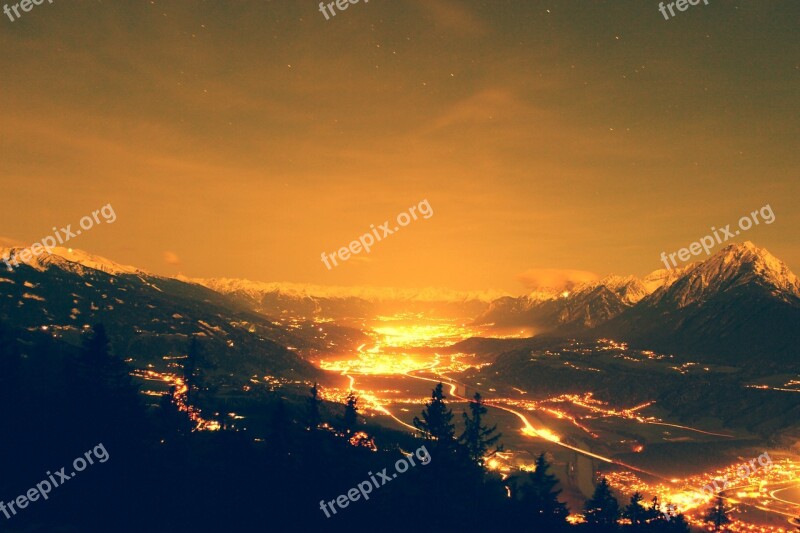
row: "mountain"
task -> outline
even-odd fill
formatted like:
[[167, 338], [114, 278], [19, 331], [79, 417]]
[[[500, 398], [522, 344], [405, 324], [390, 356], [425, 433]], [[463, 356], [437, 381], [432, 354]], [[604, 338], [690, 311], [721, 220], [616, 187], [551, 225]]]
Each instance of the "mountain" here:
[[358, 320], [371, 319], [381, 314], [415, 313], [431, 314], [438, 317], [471, 317], [485, 311], [491, 301], [502, 295], [496, 291], [476, 292], [464, 292], [445, 289], [407, 289], [380, 287], [335, 287], [293, 283], [265, 282], [225, 278], [178, 278], [186, 281], [202, 285], [220, 293], [225, 294], [269, 316], [282, 316], [344, 320], [354, 319]]
[[611, 275], [600, 280], [580, 284], [571, 291], [565, 291], [552, 288], [541, 288], [529, 294], [516, 298], [508, 297], [492, 301], [487, 310], [475, 319], [475, 325], [493, 325], [497, 327], [530, 327], [539, 332], [557, 331], [565, 334], [595, 327], [618, 315], [660, 287], [673, 281], [677, 276], [664, 271], [657, 271], [642, 280], [630, 275], [626, 277]]
[[336, 295], [298, 285], [260, 282], [240, 279], [220, 278], [179, 278], [189, 282], [199, 284], [226, 295], [268, 316], [276, 316], [287, 315], [292, 317], [363, 318], [369, 316], [372, 306], [371, 302], [357, 295]]
[[[46, 253], [9, 271], [4, 263], [0, 269], [0, 318], [12, 327], [19, 329], [49, 331], [57, 341], [76, 345], [80, 343], [80, 333], [95, 323], [102, 322], [108, 331], [115, 353], [125, 356], [136, 368], [163, 367], [170, 354], [186, 354], [189, 336], [198, 335], [208, 366], [220, 376], [246, 381], [252, 375], [270, 375], [287, 379], [317, 379], [322, 373], [298, 354], [327, 350], [325, 336], [315, 327], [304, 328], [316, 334], [303, 334], [302, 324], [293, 324], [291, 330], [284, 324], [272, 321], [227, 297], [202, 286], [159, 276], [77, 250], [56, 247], [51, 253]], [[0, 249], [0, 257], [15, 257], [21, 248]]]
[[800, 353], [800, 282], [785, 264], [765, 250], [749, 242], [728, 245], [706, 261], [689, 267], [672, 283], [663, 285], [634, 306], [592, 331], [592, 335], [609, 336], [661, 350], [706, 355], [715, 359], [748, 358], [763, 356], [785, 360], [796, 359]]
[[783, 359], [796, 357], [800, 351], [800, 282], [787, 266], [768, 252], [748, 242], [726, 246], [709, 259], [672, 270], [658, 270], [643, 278], [612, 276], [580, 285], [570, 292], [545, 288], [518, 298], [507, 297], [493, 301], [487, 310], [476, 318], [475, 324], [532, 328], [538, 334], [552, 336], [579, 336], [586, 339], [606, 337], [628, 342], [641, 347], [721, 359], [768, 355]]

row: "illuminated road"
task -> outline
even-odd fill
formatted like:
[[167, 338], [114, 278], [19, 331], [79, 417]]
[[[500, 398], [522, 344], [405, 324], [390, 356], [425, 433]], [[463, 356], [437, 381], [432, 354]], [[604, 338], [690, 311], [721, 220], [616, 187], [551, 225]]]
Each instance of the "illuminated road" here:
[[735, 435], [724, 434], [706, 431], [690, 427], [680, 425], [661, 422], [650, 421], [642, 419], [636, 419], [643, 423], [651, 424], [656, 425], [661, 425], [685, 430], [699, 433], [712, 436], [716, 436], [728, 438], [735, 438]]
[[[547, 428], [535, 428], [530, 422], [525, 415], [511, 408], [493, 403], [491, 403], [491, 399], [486, 399], [486, 406], [500, 409], [508, 412], [518, 417], [523, 424], [522, 433], [529, 437], [538, 437], [581, 454], [607, 463], [614, 464], [649, 475], [664, 479], [662, 476], [622, 462], [590, 452], [568, 444], [561, 441], [559, 436]], [[445, 376], [437, 374], [440, 379], [434, 379], [413, 375], [411, 371], [404, 374], [413, 378], [436, 383], [442, 382], [447, 384], [450, 388], [449, 394], [453, 397], [468, 402], [471, 400], [457, 394], [456, 391], [458, 384], [454, 383]]]
[[[349, 388], [354, 391], [374, 410], [391, 418], [398, 423], [414, 432], [418, 431], [415, 427], [400, 419], [385, 406], [386, 402], [368, 390], [357, 388], [355, 375], [368, 375], [376, 377], [392, 378], [396, 375], [434, 383], [444, 382], [450, 387], [449, 395], [453, 398], [466, 402], [471, 400], [456, 393], [460, 384], [449, 378], [438, 370], [442, 362], [442, 357], [437, 353], [432, 363], [424, 363], [407, 357], [386, 361], [381, 351], [382, 347], [380, 342], [368, 349], [364, 343], [356, 349], [360, 360], [324, 364], [325, 369], [338, 371], [349, 380]], [[511, 407], [503, 405], [484, 395], [486, 406], [505, 411], [517, 417], [522, 424], [521, 433], [526, 437], [542, 439], [585, 456], [610, 464], [615, 464], [634, 471], [661, 479], [667, 479], [660, 475], [626, 463], [563, 442], [560, 436], [547, 427], [535, 427], [525, 414]], [[623, 412], [629, 414], [628, 418], [639, 422], [666, 425], [707, 434], [730, 437], [730, 435], [715, 434], [687, 427], [659, 422], [631, 416], [639, 407]], [[417, 375], [420, 371], [436, 374], [436, 379]], [[596, 410], [593, 406], [578, 404], [583, 407]], [[611, 411], [618, 416], [623, 414]]]
[[[167, 373], [161, 373], [151, 370], [133, 370], [130, 375], [146, 381], [157, 381], [173, 387], [173, 400], [178, 410], [186, 412], [188, 417], [195, 425], [194, 431], [217, 431], [221, 429], [219, 422], [215, 420], [207, 420], [202, 417], [200, 409], [187, 403], [187, 398], [188, 386], [183, 378], [173, 374]], [[158, 394], [160, 397], [163, 393]]]
[[[526, 398], [527, 391], [514, 387], [519, 397], [492, 397], [493, 388], [486, 393], [481, 391], [486, 407], [498, 409], [514, 416], [519, 422], [518, 430], [524, 438], [537, 438], [602, 463], [617, 465], [622, 468], [604, 469], [604, 474], [615, 489], [625, 496], [637, 491], [658, 497], [660, 501], [677, 504], [694, 526], [702, 526], [701, 514], [712, 498], [697, 499], [697, 488], [702, 487], [720, 475], [720, 470], [696, 473], [685, 479], [672, 479], [578, 447], [591, 445], [581, 440], [574, 445], [563, 441], [571, 438], [571, 427], [561, 424], [570, 423], [605, 447], [604, 441], [615, 442], [593, 432], [595, 422], [614, 419], [623, 424], [660, 426], [716, 438], [732, 439], [734, 435], [706, 430], [672, 423], [644, 414], [642, 410], [656, 402], [650, 401], [628, 408], [615, 408], [607, 402], [595, 399], [590, 391], [579, 394], [565, 394], [548, 398]], [[468, 370], [477, 370], [486, 365], [467, 354], [460, 353], [445, 355], [421, 352], [416, 348], [443, 346], [441, 339], [430, 341], [419, 337], [431, 334], [431, 330], [410, 326], [406, 328], [382, 328], [382, 338], [358, 347], [356, 356], [320, 362], [321, 368], [339, 373], [348, 378], [350, 390], [356, 392], [367, 410], [388, 417], [416, 434], [417, 428], [392, 413], [396, 406], [407, 404], [420, 405], [430, 397], [416, 385], [409, 386], [408, 378], [431, 384], [444, 383], [448, 388], [447, 397], [460, 402], [471, 402], [464, 396], [472, 394], [476, 387], [450, 378]], [[787, 532], [775, 523], [798, 515], [798, 504], [781, 497], [789, 498], [788, 491], [798, 486], [800, 466], [795, 459], [784, 459], [773, 474], [749, 478], [746, 484], [730, 486], [720, 494], [734, 508], [750, 508], [751, 514], [732, 513], [729, 531]], [[341, 389], [330, 389], [327, 400], [342, 402], [349, 391]], [[772, 518], [763, 524], [753, 513], [756, 509], [767, 512]], [[452, 343], [462, 333], [446, 331]], [[732, 477], [738, 464], [725, 467]], [[504, 423], [515, 427], [513, 420], [503, 416]], [[542, 424], [542, 418], [546, 423], [554, 416], [551, 428]], [[403, 390], [412, 393], [401, 398], [397, 394]], [[513, 447], [528, 448], [516, 441]], [[515, 468], [501, 463], [497, 468]], [[632, 451], [640, 452], [642, 447], [637, 445]], [[363, 389], [358, 389], [357, 381], [361, 381]]]
[[[791, 481], [788, 485], [778, 489], [773, 490], [769, 493], [771, 498], [777, 501], [793, 506], [797, 506], [800, 504], [795, 501], [786, 500], [776, 496], [777, 493], [782, 492], [793, 489], [800, 489], [800, 484], [792, 482]], [[796, 517], [793, 514], [792, 517]]]

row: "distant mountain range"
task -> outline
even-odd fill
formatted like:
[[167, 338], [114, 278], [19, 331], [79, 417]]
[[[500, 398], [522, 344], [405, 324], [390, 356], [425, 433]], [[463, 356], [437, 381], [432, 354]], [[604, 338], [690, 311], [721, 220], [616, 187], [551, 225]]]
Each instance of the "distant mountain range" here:
[[764, 249], [747, 242], [727, 246], [709, 259], [669, 271], [659, 270], [643, 278], [611, 276], [578, 286], [571, 292], [543, 289], [522, 297], [497, 299], [474, 323], [499, 327], [524, 326], [549, 336], [606, 337], [657, 350], [708, 356], [719, 360], [769, 356], [779, 359], [796, 359], [800, 354], [800, 282], [787, 266]]
[[596, 281], [579, 284], [571, 290], [567, 290], [544, 287], [517, 298], [507, 297], [493, 301], [487, 310], [476, 318], [474, 323], [478, 325], [493, 325], [499, 327], [515, 327], [520, 326], [533, 327], [545, 331], [559, 330], [564, 333], [575, 332], [594, 327], [605, 322], [631, 307], [660, 288], [671, 284], [691, 266], [670, 271], [658, 270], [642, 279], [631, 276], [624, 276], [611, 275]]
[[215, 278], [211, 279], [178, 277], [185, 281], [199, 284], [232, 297], [244, 304], [270, 316], [317, 317], [337, 320], [356, 319], [370, 319], [383, 314], [410, 313], [428, 313], [437, 317], [471, 318], [484, 311], [492, 301], [503, 295], [500, 291], [469, 292], [435, 288], [409, 289], [382, 287], [336, 287], [294, 283], [262, 282], [239, 279]]
[[[475, 325], [530, 328], [539, 336], [583, 339], [610, 338], [642, 348], [689, 355], [701, 355], [710, 360], [746, 360], [764, 356], [776, 361], [797, 360], [800, 350], [800, 282], [787, 266], [768, 252], [748, 242], [726, 246], [709, 259], [669, 271], [659, 270], [643, 278], [612, 276], [580, 285], [569, 291], [543, 288], [518, 298], [490, 293], [467, 293], [444, 290], [342, 288], [223, 279], [167, 278], [76, 250], [59, 248], [11, 271], [0, 269], [0, 319], [19, 330], [49, 327], [55, 336], [76, 344], [81, 330], [91, 323], [104, 322], [118, 351], [147, 363], [168, 353], [184, 353], [189, 335], [200, 334], [220, 371], [269, 372], [288, 377], [315, 378], [322, 374], [304, 358], [320, 353], [342, 352], [367, 341], [359, 324], [378, 315], [427, 313], [442, 317], [475, 317]], [[352, 329], [335, 324], [355, 319], [359, 327]], [[18, 249], [0, 249], [3, 257], [20, 253]]]

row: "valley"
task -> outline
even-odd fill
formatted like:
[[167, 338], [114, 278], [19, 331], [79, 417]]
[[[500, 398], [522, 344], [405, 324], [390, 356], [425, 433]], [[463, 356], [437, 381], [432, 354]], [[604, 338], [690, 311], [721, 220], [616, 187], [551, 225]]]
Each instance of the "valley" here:
[[[450, 293], [397, 293], [394, 298], [376, 297], [365, 291], [314, 293], [302, 288], [283, 289], [279, 284], [164, 278], [80, 252], [63, 252], [0, 275], [0, 311], [22, 345], [42, 359], [56, 346], [60, 365], [74, 357], [93, 322], [107, 326], [113, 351], [122, 355], [149, 412], [161, 412], [168, 403], [186, 419], [191, 433], [252, 435], [252, 443], [267, 445], [278, 404], [302, 425], [310, 388], [318, 384], [325, 421], [320, 428], [334, 436], [349, 395], [354, 393], [370, 449], [401, 447], [418, 432], [414, 424], [437, 383], [442, 383], [458, 434], [464, 429], [461, 414], [479, 392], [488, 411], [487, 422], [501, 431], [503, 449], [487, 458], [487, 468], [505, 480], [532, 469], [538, 455], [544, 452], [562, 488], [561, 499], [571, 508], [570, 522], [580, 523], [582, 507], [601, 477], [606, 477], [623, 506], [634, 492], [684, 515], [689, 523], [700, 528], [712, 495], [696, 496], [699, 489], [750, 459], [768, 451], [773, 466], [737, 480], [719, 493], [727, 504], [731, 531], [787, 532], [787, 520], [798, 514], [800, 485], [800, 365], [793, 357], [792, 332], [761, 344], [749, 342], [733, 349], [726, 340], [711, 352], [696, 348], [691, 339], [708, 338], [717, 305], [732, 301], [745, 307], [758, 300], [764, 322], [792, 322], [798, 310], [798, 279], [766, 252], [747, 245], [723, 250], [708, 265], [693, 265], [667, 276], [656, 273], [645, 279], [611, 277], [560, 292], [546, 291], [512, 302], [506, 296], [489, 302]], [[647, 330], [629, 336], [627, 328], [647, 319]], [[701, 272], [723, 264], [727, 270], [716, 277]], [[734, 328], [745, 316], [727, 315]]]
[[[739, 426], [728, 428], [721, 419], [708, 415], [688, 424], [677, 418], [660, 400], [664, 389], [683, 387], [682, 382], [700, 376], [736, 375], [741, 369], [729, 366], [706, 364], [648, 350], [632, 350], [627, 344], [604, 339], [591, 343], [575, 341], [555, 341], [533, 350], [523, 350], [528, 363], [519, 367], [515, 353], [501, 355], [494, 364], [483, 354], [454, 352], [448, 346], [485, 333], [456, 322], [417, 316], [412, 326], [404, 316], [380, 318], [371, 331], [374, 341], [360, 345], [354, 353], [325, 357], [315, 362], [324, 370], [337, 373], [343, 378], [338, 384], [322, 389], [325, 398], [342, 404], [351, 390], [360, 398], [366, 417], [402, 431], [414, 431], [413, 418], [419, 415], [435, 383], [444, 382], [456, 420], [476, 391], [480, 393], [489, 409], [490, 424], [497, 424], [505, 448], [489, 461], [489, 467], [505, 475], [531, 468], [537, 454], [544, 451], [551, 455], [571, 509], [579, 511], [583, 500], [591, 494], [597, 475], [607, 476], [622, 500], [639, 490], [647, 501], [657, 496], [663, 505], [673, 504], [695, 525], [702, 526], [700, 511], [712, 498], [694, 499], [692, 493], [729, 468], [735, 470], [738, 458], [753, 457], [766, 450], [776, 458], [773, 469], [732, 485], [723, 494], [736, 509], [730, 531], [783, 531], [799, 505], [792, 494], [800, 488], [800, 457], [793, 451], [774, 447], [768, 440]], [[600, 400], [585, 375], [612, 373], [619, 396], [599, 386]], [[796, 406], [800, 385], [790, 380], [784, 394]], [[627, 379], [640, 382], [650, 394], [626, 386]], [[513, 346], [521, 339], [506, 339]], [[753, 387], [741, 381], [740, 388]]]

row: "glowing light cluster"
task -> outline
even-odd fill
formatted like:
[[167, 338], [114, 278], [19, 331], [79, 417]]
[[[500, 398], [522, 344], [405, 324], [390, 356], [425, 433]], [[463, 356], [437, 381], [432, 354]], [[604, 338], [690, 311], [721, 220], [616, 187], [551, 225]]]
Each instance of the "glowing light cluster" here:
[[328, 361], [324, 360], [320, 361], [320, 367], [325, 370], [337, 372], [344, 374], [354, 373], [368, 375], [389, 375], [404, 374], [410, 371], [431, 366], [431, 362], [426, 363], [415, 358], [409, 355], [405, 355], [398, 357], [387, 356], [382, 353], [366, 353], [362, 352], [357, 359], [353, 359], [334, 361]]
[[[800, 461], [790, 458], [778, 460], [773, 460], [772, 468], [760, 468], [745, 478], [737, 477], [737, 471], [742, 463], [737, 462], [720, 469], [695, 475], [682, 479], [672, 479], [666, 482], [648, 483], [632, 472], [626, 471], [604, 474], [613, 488], [626, 495], [637, 491], [645, 495], [648, 499], [657, 496], [662, 506], [673, 503], [677, 508], [677, 512], [683, 513], [690, 524], [707, 529], [702, 517], [718, 495], [722, 496], [731, 512], [729, 516], [731, 522], [725, 526], [725, 531], [746, 532], [782, 533], [790, 530], [780, 526], [752, 523], [759, 514], [749, 513], [746, 522], [739, 518], [739, 513], [746, 506], [789, 518], [798, 514], [798, 503], [781, 499], [777, 494], [800, 483]], [[726, 477], [729, 483], [725, 490], [713, 496], [700, 488]]]
[[[337, 372], [349, 378], [349, 389], [326, 388], [321, 391], [324, 399], [344, 403], [351, 390], [359, 396], [359, 407], [366, 416], [388, 416], [413, 432], [417, 429], [393, 414], [390, 408], [409, 413], [404, 405], [420, 405], [429, 400], [427, 395], [400, 399], [401, 391], [374, 387], [369, 390], [357, 390], [359, 376], [398, 376], [403, 384], [409, 379], [446, 383], [449, 389], [447, 395], [450, 400], [465, 401], [472, 391], [470, 386], [460, 381], [459, 373], [472, 369], [480, 370], [485, 364], [468, 354], [435, 354], [417, 348], [443, 346], [476, 334], [463, 326], [439, 323], [431, 325], [401, 325], [408, 317], [381, 317], [373, 341], [358, 348], [357, 352], [344, 358], [322, 360], [320, 367]], [[662, 425], [720, 437], [732, 436], [665, 422], [644, 412], [656, 402], [648, 401], [632, 406], [615, 406], [595, 398], [591, 392], [522, 400], [536, 395], [536, 391], [526, 391], [518, 388], [508, 389], [508, 394], [515, 398], [496, 398], [491, 393], [502, 389], [487, 376], [485, 388], [480, 390], [486, 405], [515, 415], [521, 423], [519, 432], [524, 436], [547, 441], [581, 454], [623, 468], [608, 474], [609, 480], [623, 495], [639, 491], [649, 499], [657, 495], [662, 505], [675, 504], [692, 525], [707, 529], [702, 522], [702, 512], [711, 499], [710, 495], [700, 499], [694, 491], [715, 477], [721, 477], [726, 469], [681, 479], [647, 482], [642, 479], [659, 479], [656, 474], [576, 446], [567, 433], [562, 436], [528, 413], [532, 411], [560, 421], [566, 421], [595, 438], [600, 438], [588, 425], [589, 421], [615, 418], [642, 424]], [[739, 507], [744, 505], [777, 513], [798, 513], [797, 503], [781, 501], [777, 492], [800, 481], [800, 466], [783, 465], [770, 473], [769, 478], [735, 486], [724, 493], [729, 503]], [[532, 352], [533, 357], [596, 355], [598, 351], [605, 351], [608, 356], [633, 362], [669, 360], [673, 357], [645, 350], [631, 350], [626, 344], [607, 339], [602, 339], [594, 343], [575, 342], [567, 348]], [[534, 466], [525, 464], [522, 455], [515, 460], [513, 451], [508, 451], [486, 458], [486, 466], [506, 477], [513, 469], [533, 470]], [[752, 523], [755, 513], [749, 513], [746, 523], [734, 515], [725, 529], [731, 531], [761, 531], [765, 533], [789, 531], [781, 528]], [[676, 371], [686, 373], [709, 370], [692, 362], [674, 366]], [[631, 452], [642, 452], [645, 448], [639, 440], [620, 440]], [[570, 523], [580, 523], [584, 519], [579, 515], [569, 515]], [[369, 382], [383, 383], [383, 379], [365, 379]], [[597, 370], [581, 364], [580, 370]], [[782, 478], [776, 473], [782, 470], [786, 475]], [[798, 382], [785, 384], [794, 388]]]
[[174, 387], [173, 398], [178, 409], [186, 414], [195, 424], [193, 431], [216, 431], [221, 429], [220, 423], [215, 420], [207, 420], [202, 417], [200, 409], [186, 402], [188, 387], [183, 378], [170, 373], [161, 373], [148, 369], [143, 370], [135, 370], [131, 372], [132, 376], [147, 380], [164, 382]]

